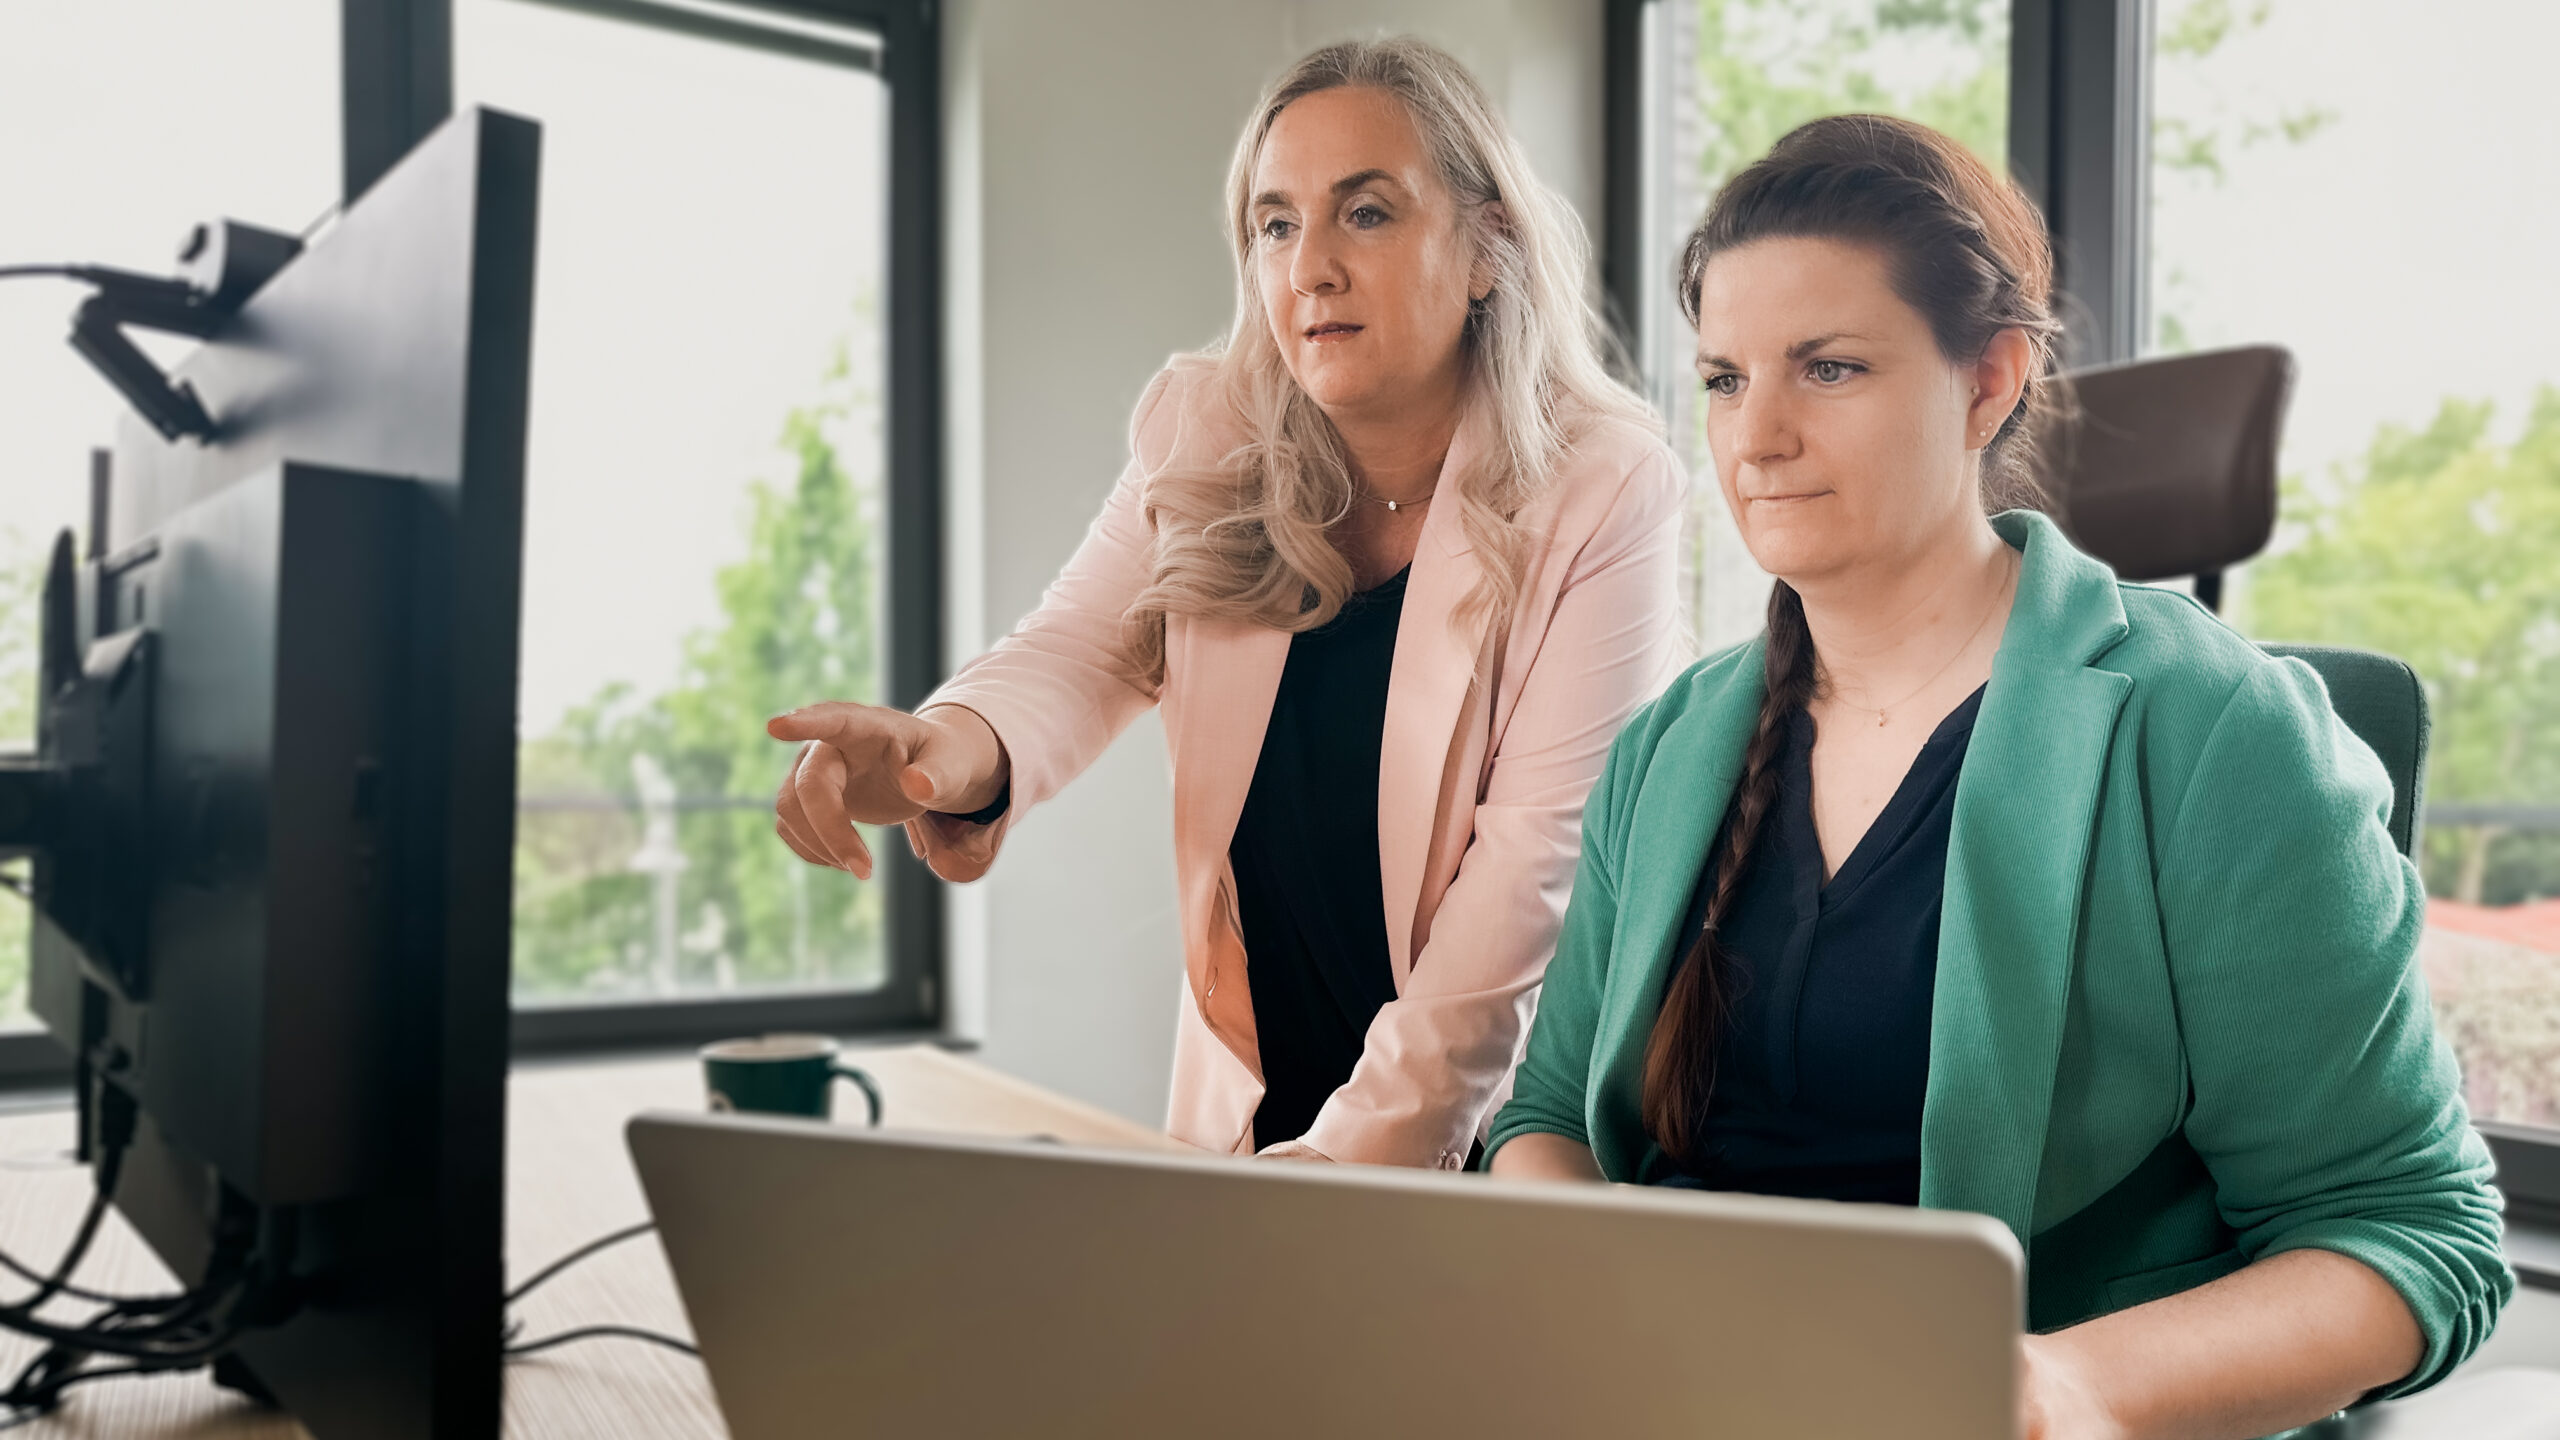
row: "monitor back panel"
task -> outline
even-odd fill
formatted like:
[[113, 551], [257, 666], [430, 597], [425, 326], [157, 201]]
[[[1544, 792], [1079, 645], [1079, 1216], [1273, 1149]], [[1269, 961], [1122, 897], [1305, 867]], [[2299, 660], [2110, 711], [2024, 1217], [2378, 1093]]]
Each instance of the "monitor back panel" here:
[[65, 1043], [84, 1045], [92, 1030], [126, 1037], [146, 1115], [116, 1201], [174, 1270], [187, 1277], [202, 1263], [210, 1197], [229, 1191], [294, 1214], [292, 1265], [305, 1282], [299, 1310], [244, 1339], [232, 1363], [322, 1440], [487, 1440], [501, 1425], [502, 1240], [518, 615], [540, 132], [532, 120], [471, 108], [427, 136], [177, 369], [220, 423], [212, 441], [167, 443], [136, 417], [121, 424], [103, 550], [159, 552], [125, 577], [127, 613], [159, 630], [167, 660], [152, 790], [162, 837], [147, 993], [118, 997], [102, 1025], [72, 956], [38, 956], [37, 1010]]
[[743, 1117], [642, 1116], [630, 1144], [736, 1440], [831, 1434], [973, 1436], [1514, 1436], [1987, 1437], [2011, 1434], [2021, 1295], [2016, 1243], [1995, 1221], [1971, 1215], [1342, 1167], [1114, 1155], [1039, 1145], [934, 1140]]

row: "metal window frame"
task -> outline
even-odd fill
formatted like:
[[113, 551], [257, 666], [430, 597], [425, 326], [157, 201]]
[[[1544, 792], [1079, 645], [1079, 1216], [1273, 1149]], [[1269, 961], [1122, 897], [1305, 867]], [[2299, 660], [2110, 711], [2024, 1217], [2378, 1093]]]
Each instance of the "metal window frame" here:
[[1629, 377], [1642, 388], [1650, 381], [1641, 371], [1645, 361], [1641, 320], [1646, 283], [1645, 104], [1648, 87], [1646, 41], [1648, 9], [1659, 0], [1606, 0], [1603, 51], [1604, 232], [1598, 251], [1606, 313], [1636, 374]]
[[[938, 0], [722, 0], [710, 7], [673, 0], [525, 0], [693, 36], [872, 70], [889, 90], [886, 341], [888, 459], [882, 554], [885, 606], [883, 678], [886, 702], [911, 709], [943, 678], [941, 112], [941, 20]], [[878, 846], [888, 979], [871, 991], [813, 990], [588, 1005], [571, 1003], [519, 1005], [513, 1014], [512, 1051], [521, 1056], [671, 1046], [778, 1028], [873, 1034], [936, 1033], [943, 1026], [946, 950], [941, 882], [901, 844]], [[454, 93], [453, 0], [340, 0], [343, 198], [354, 200], [452, 112]], [[0, 1089], [45, 1089], [67, 1084], [68, 1062], [49, 1035], [31, 1032], [0, 1035]], [[880, 37], [877, 49], [832, 42], [784, 24], [766, 30], [751, 23], [758, 12], [782, 20], [851, 27]]]
[[[883, 678], [886, 702], [907, 709], [921, 702], [943, 677], [942, 608], [941, 30], [937, 0], [724, 0], [715, 8], [648, 0], [523, 0], [696, 37], [873, 70], [889, 90], [887, 285], [885, 291], [888, 462], [882, 552], [886, 613]], [[887, 977], [875, 991], [822, 990], [588, 1004], [520, 1003], [514, 1013], [513, 1050], [519, 1056], [685, 1044], [784, 1028], [846, 1033], [929, 1033], [941, 1029], [945, 941], [941, 883], [904, 845], [878, 845]], [[765, 30], [722, 13], [854, 27], [880, 37], [878, 48], [866, 54], [782, 27]], [[431, 5], [445, 12], [443, 42], [419, 47], [420, 58], [442, 51], [450, 100], [450, 0], [343, 0], [348, 9]]]
[[2057, 302], [2066, 323], [2067, 363], [2075, 366], [2130, 359], [2139, 352], [2147, 319], [2149, 140], [2148, 72], [2154, 13], [2153, 0], [2011, 0], [2009, 139], [2010, 169], [2048, 220], [2056, 254]]
[[[2048, 218], [2057, 254], [2058, 301], [2073, 335], [2070, 364], [2132, 359], [2139, 353], [2148, 321], [2149, 66], [2154, 24], [2154, 0], [2011, 0], [2009, 149], [2012, 172]], [[1644, 277], [1644, 112], [1646, 11], [1664, 0], [1608, 0], [1605, 16], [1606, 233], [1600, 248], [1604, 286], [1622, 327], [1635, 316]], [[2560, 1128], [2480, 1121], [2513, 1222], [2560, 1232]], [[2531, 1283], [2560, 1290], [2560, 1272], [2519, 1263], [2519, 1273]]]
[[[2011, 0], [2008, 146], [2012, 171], [2053, 227], [2059, 301], [2069, 327], [2073, 365], [2133, 358], [2146, 323], [2149, 160], [2147, 74], [2154, 0]], [[1643, 285], [1666, 278], [1644, 276], [1646, 14], [1664, 0], [1606, 0], [1604, 48], [1605, 207], [1607, 230], [1600, 248], [1604, 292], [1630, 346], [1636, 338], [1630, 327]]]
[[2541, 1237], [2542, 1243], [2526, 1246], [2509, 1245], [2510, 1263], [2521, 1280], [2540, 1289], [2560, 1290], [2560, 1252], [2555, 1252], [2549, 1238], [2560, 1233], [2560, 1129], [2487, 1120], [2475, 1122], [2490, 1151], [2500, 1190], [2506, 1202], [2506, 1222], [2511, 1230], [2523, 1229]]

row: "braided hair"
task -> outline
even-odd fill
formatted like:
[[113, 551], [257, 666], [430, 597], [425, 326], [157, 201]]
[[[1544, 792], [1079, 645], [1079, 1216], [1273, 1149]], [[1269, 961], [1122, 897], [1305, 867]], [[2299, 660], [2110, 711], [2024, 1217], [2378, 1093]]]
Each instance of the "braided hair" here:
[[[2043, 219], [2021, 191], [1944, 134], [1912, 122], [1873, 114], [1821, 118], [1795, 129], [1725, 186], [1684, 248], [1677, 283], [1683, 313], [1696, 325], [1705, 268], [1714, 256], [1767, 238], [1825, 239], [1867, 246], [1885, 255], [1892, 289], [1925, 319], [1943, 356], [1970, 365], [2007, 329], [2023, 331], [2033, 350], [2025, 392], [1984, 449], [1981, 498], [1988, 511], [2044, 504], [2033, 472], [2033, 437], [2055, 406], [2054, 352], [2060, 329], [2052, 308], [2053, 257]], [[1780, 789], [1778, 760], [1791, 715], [1816, 698], [1820, 670], [1800, 597], [1785, 581], [1776, 581], [1768, 605], [1762, 704], [1727, 813], [1706, 914], [1667, 990], [1645, 1056], [1641, 1112], [1648, 1133], [1673, 1161], [1694, 1172], [1708, 1164], [1699, 1142], [1714, 1086], [1719, 1037], [1732, 1007], [1738, 977], [1719, 937]]]

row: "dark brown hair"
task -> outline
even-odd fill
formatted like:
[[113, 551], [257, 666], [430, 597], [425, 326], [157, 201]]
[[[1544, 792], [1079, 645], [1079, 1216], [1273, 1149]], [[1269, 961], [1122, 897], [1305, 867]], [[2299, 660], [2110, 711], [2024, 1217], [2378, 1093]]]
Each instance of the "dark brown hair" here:
[[[1872, 114], [1817, 119], [1791, 132], [1723, 188], [1683, 251], [1678, 282], [1683, 313], [1696, 324], [1705, 267], [1719, 253], [1771, 238], [1827, 239], [1868, 246], [1884, 255], [1895, 293], [1925, 319], [1943, 356], [1971, 365], [2005, 329], [2023, 330], [2033, 351], [2024, 395], [1984, 449], [1982, 488], [1987, 510], [2040, 505], [2043, 495], [2032, 474], [2032, 437], [2052, 403], [2053, 350], [2060, 329], [2051, 306], [2052, 255], [2043, 220], [2024, 194], [1949, 137], [1920, 124]], [[1668, 989], [1645, 1055], [1642, 1107], [1647, 1132], [1675, 1162], [1695, 1171], [1706, 1163], [1697, 1143], [1714, 1085], [1718, 1037], [1732, 1002], [1735, 977], [1718, 936], [1780, 788], [1777, 762], [1791, 714], [1815, 698], [1819, 668], [1800, 599], [1788, 584], [1777, 581], [1769, 602], [1764, 660], [1765, 694], [1723, 827], [1723, 845], [1702, 924]]]

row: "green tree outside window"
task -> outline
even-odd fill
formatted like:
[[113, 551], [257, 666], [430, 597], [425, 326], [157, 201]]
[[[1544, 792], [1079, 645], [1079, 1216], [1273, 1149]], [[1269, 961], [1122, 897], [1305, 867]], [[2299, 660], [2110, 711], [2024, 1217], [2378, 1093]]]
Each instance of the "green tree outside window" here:
[[[847, 345], [816, 400], [789, 412], [780, 441], [795, 470], [787, 486], [757, 480], [747, 490], [747, 555], [715, 576], [722, 622], [685, 640], [680, 681], [662, 695], [641, 695], [626, 685], [610, 685], [521, 749], [514, 945], [517, 995], [528, 1000], [571, 1000], [789, 986], [870, 987], [884, 978], [878, 890], [799, 861], [774, 835], [770, 804], [792, 754], [764, 734], [767, 717], [818, 698], [872, 698], [878, 672], [877, 466], [846, 463], [880, 454], [878, 388], [854, 376]], [[856, 333], [877, 335], [867, 306]]]

